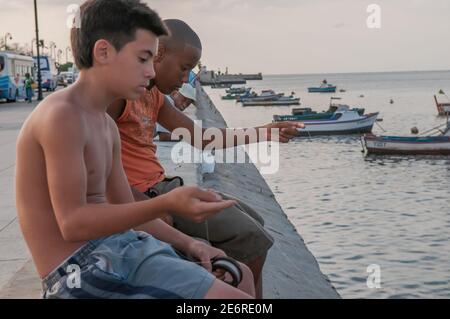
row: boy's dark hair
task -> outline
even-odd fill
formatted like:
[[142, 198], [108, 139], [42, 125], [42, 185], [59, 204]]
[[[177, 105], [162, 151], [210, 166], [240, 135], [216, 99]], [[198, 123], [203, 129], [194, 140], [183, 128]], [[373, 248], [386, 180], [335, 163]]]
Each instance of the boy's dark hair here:
[[168, 34], [168, 30], [157, 13], [139, 0], [88, 0], [81, 5], [79, 15], [79, 26], [75, 25], [71, 31], [71, 41], [73, 56], [76, 64], [79, 69], [86, 69], [93, 66], [93, 49], [96, 42], [100, 39], [104, 39], [108, 41], [119, 51], [128, 43], [134, 40], [137, 29], [144, 29], [152, 32], [158, 37]]
[[184, 49], [184, 45], [189, 45], [202, 51], [202, 46], [200, 38], [197, 34], [188, 24], [181, 20], [177, 19], [165, 19], [164, 23], [169, 31], [170, 35], [162, 37], [160, 41], [162, 43], [169, 49], [173, 51], [176, 51], [180, 49]]

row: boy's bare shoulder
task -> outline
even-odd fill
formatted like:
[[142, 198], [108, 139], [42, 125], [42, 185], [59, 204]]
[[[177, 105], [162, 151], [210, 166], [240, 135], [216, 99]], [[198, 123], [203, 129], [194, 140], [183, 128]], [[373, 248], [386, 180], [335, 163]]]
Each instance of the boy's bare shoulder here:
[[55, 135], [55, 133], [64, 134], [71, 131], [75, 132], [76, 131], [80, 132], [83, 126], [83, 115], [75, 101], [71, 96], [70, 92], [64, 90], [53, 93], [41, 102], [30, 117], [28, 125], [31, 126], [36, 137], [39, 138], [48, 134]]

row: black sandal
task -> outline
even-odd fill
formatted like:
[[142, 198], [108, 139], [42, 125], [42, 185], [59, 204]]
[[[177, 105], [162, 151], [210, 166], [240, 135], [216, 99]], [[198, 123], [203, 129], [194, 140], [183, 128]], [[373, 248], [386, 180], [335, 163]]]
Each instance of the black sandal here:
[[232, 282], [226, 282], [229, 284], [235, 287], [236, 287], [241, 283], [243, 275], [242, 270], [240, 266], [234, 259], [227, 257], [216, 257], [211, 260], [212, 266], [212, 270], [214, 271], [218, 269], [222, 269], [229, 273], [230, 274], [232, 278]]

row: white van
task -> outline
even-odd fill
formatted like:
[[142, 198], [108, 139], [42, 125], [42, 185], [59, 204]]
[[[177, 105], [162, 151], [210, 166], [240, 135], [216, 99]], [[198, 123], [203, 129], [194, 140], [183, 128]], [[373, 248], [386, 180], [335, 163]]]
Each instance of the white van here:
[[[58, 72], [56, 66], [56, 64], [54, 60], [47, 56], [40, 56], [41, 79], [42, 87], [42, 88], [47, 90], [48, 91], [55, 91], [57, 87], [57, 78]], [[34, 59], [37, 64], [37, 56], [35, 56]]]

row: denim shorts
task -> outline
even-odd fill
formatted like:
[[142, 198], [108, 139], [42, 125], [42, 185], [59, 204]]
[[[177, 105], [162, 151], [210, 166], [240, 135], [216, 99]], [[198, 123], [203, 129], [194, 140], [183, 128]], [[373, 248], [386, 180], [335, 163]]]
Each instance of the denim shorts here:
[[43, 298], [48, 299], [68, 298], [73, 299], [200, 299], [204, 297], [214, 282], [215, 277], [199, 265], [184, 259], [169, 245], [156, 239], [150, 235], [143, 232], [129, 231], [124, 233], [89, 242], [77, 251], [43, 280]]

